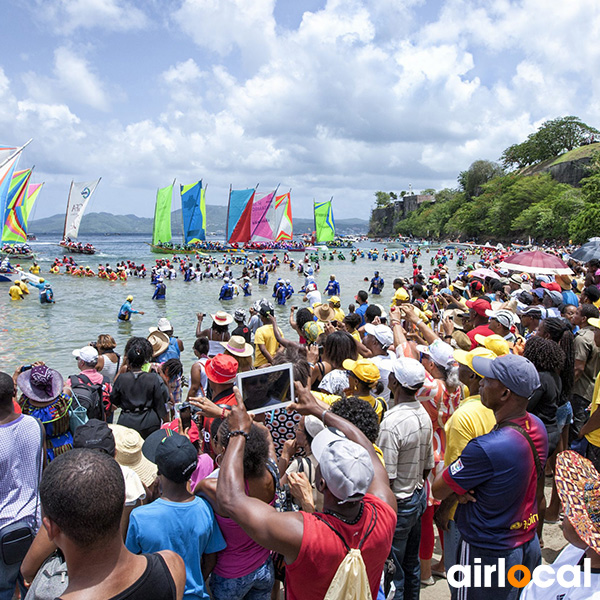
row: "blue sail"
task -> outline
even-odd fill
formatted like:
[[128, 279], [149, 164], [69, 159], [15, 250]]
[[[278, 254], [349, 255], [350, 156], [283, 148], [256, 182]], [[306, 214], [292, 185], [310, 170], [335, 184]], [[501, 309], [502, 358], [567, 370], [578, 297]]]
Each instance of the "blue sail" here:
[[204, 191], [202, 187], [202, 179], [198, 182], [193, 184], [180, 186], [184, 235], [184, 243], [188, 244], [197, 241], [205, 241], [206, 222], [205, 218]]
[[254, 187], [249, 189], [241, 190], [232, 190], [230, 193], [229, 203], [227, 217], [227, 232], [226, 239], [229, 241], [247, 206], [255, 191]]

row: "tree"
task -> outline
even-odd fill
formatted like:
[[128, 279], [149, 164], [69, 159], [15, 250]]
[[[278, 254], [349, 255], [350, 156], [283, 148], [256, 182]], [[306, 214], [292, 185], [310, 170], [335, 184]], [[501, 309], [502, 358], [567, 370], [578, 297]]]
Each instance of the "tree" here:
[[457, 178], [460, 186], [468, 199], [480, 195], [481, 191], [481, 186], [496, 177], [503, 175], [503, 170], [501, 166], [494, 162], [486, 160], [478, 160], [473, 162], [467, 171], [462, 171]]
[[392, 204], [392, 193], [388, 193], [380, 191], [374, 193], [376, 199], [375, 204], [375, 208], [386, 208]]
[[558, 156], [563, 153], [588, 143], [591, 136], [600, 133], [597, 129], [582, 122], [577, 116], [567, 116], [544, 122], [537, 132], [530, 134], [523, 143], [510, 146], [503, 153], [501, 157], [503, 165], [507, 168], [520, 168], [540, 162]]

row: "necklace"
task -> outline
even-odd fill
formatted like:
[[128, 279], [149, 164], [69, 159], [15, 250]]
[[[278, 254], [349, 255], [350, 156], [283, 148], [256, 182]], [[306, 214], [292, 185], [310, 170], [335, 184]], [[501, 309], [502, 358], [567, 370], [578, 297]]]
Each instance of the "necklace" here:
[[324, 513], [335, 517], [347, 524], [351, 525], [355, 524], [361, 519], [364, 507], [364, 502], [361, 501], [359, 510], [357, 516], [353, 519], [349, 520], [337, 513], [333, 511], [326, 509], [323, 511]]

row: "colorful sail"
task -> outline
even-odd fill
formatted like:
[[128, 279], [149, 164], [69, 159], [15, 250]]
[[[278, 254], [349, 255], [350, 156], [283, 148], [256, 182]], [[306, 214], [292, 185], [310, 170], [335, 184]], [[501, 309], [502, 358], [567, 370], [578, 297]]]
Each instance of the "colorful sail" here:
[[63, 238], [77, 238], [83, 215], [88, 204], [101, 179], [100, 177], [97, 181], [87, 182], [76, 182], [72, 181], [68, 199]]
[[153, 232], [152, 244], [155, 245], [162, 243], [170, 242], [172, 237], [171, 226], [171, 218], [172, 192], [175, 182], [169, 186], [158, 189], [157, 193], [155, 209]]
[[330, 201], [324, 202], [318, 202], [314, 204], [314, 211], [316, 235], [317, 242], [324, 242], [333, 241], [335, 238], [335, 226], [332, 206], [333, 196]]
[[247, 189], [243, 190], [231, 190], [229, 200], [227, 218], [227, 241], [230, 243], [245, 243], [251, 240], [251, 219], [253, 202], [255, 193], [255, 189]]
[[291, 200], [291, 192], [276, 197], [275, 204], [276, 230], [275, 241], [291, 241], [293, 238], [293, 226]]
[[184, 243], [187, 244], [205, 240], [206, 220], [205, 195], [205, 190], [202, 186], [202, 181], [188, 185], [180, 185], [180, 191], [182, 206], [182, 212], [184, 236]]
[[254, 200], [252, 209], [251, 222], [251, 242], [270, 242], [274, 240], [276, 226], [275, 203], [274, 201], [277, 189], [258, 200]]
[[13, 175], [20, 156], [20, 152], [16, 152], [16, 148], [7, 148], [1, 147], [0, 152], [0, 220], [3, 226], [7, 205], [7, 198]]
[[11, 184], [10, 183], [7, 201], [7, 207], [4, 220], [2, 234], [2, 243], [22, 243], [27, 241], [27, 234], [26, 223], [24, 218], [23, 209], [27, 196], [27, 190], [29, 182], [33, 169], [28, 169], [14, 173]]
[[33, 208], [38, 196], [42, 189], [44, 182], [42, 183], [30, 183], [27, 189], [26, 197], [25, 201], [23, 205], [23, 219], [25, 226], [25, 232], [28, 233], [28, 222]]

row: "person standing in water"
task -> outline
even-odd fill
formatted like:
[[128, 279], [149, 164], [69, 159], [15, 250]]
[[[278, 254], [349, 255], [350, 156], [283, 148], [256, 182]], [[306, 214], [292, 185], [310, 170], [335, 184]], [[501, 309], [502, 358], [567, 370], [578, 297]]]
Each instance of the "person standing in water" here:
[[144, 311], [137, 311], [131, 308], [131, 304], [134, 299], [132, 295], [128, 295], [126, 300], [121, 307], [118, 314], [118, 320], [123, 321], [129, 321], [132, 314], [136, 314], [145, 315]]

